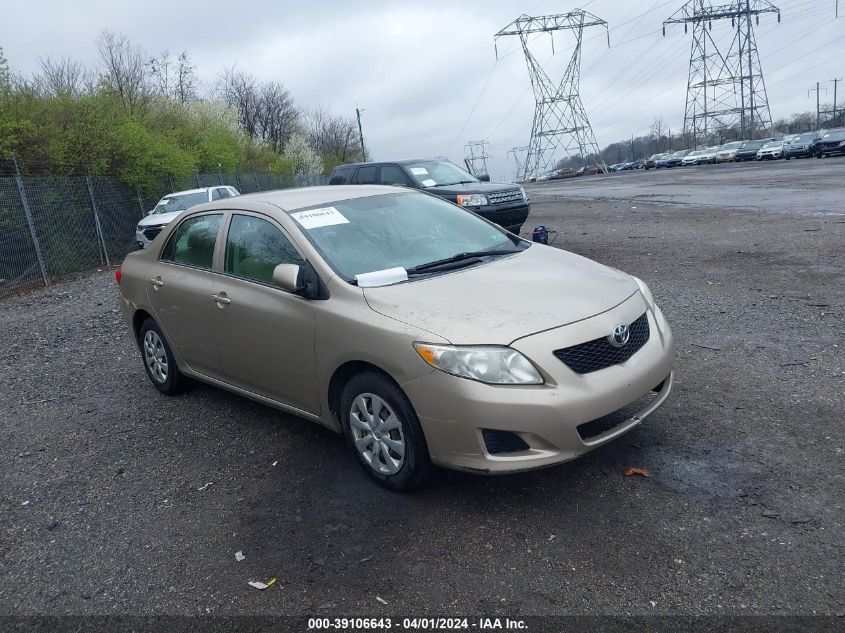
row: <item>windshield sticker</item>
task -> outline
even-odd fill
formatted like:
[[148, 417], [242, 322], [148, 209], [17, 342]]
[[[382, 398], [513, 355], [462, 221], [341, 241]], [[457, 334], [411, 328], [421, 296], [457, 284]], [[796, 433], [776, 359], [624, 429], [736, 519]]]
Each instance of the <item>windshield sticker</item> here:
[[417, 176], [428, 175], [428, 172], [426, 168], [416, 167], [412, 167], [411, 170], [412, 174]]
[[304, 229], [312, 229], [335, 225], [344, 224], [349, 223], [348, 219], [344, 216], [335, 207], [326, 207], [293, 213], [291, 215]]
[[384, 286], [402, 282], [408, 280], [408, 275], [406, 269], [402, 267], [397, 267], [389, 269], [354, 275], [358, 286], [363, 288]]
[[431, 179], [426, 179], [421, 181], [421, 184], [427, 187], [431, 187], [436, 185], [437, 184], [435, 180]]

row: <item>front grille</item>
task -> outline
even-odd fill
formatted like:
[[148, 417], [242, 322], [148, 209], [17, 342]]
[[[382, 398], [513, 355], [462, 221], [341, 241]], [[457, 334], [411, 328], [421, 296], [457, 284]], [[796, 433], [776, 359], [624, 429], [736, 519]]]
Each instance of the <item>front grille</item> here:
[[627, 423], [641, 412], [657, 397], [664, 386], [666, 378], [648, 393], [625, 406], [609, 414], [577, 426], [577, 431], [583, 442], [590, 442], [608, 434]]
[[144, 229], [143, 233], [146, 238], [151, 241], [165, 228], [165, 225], [161, 225], [157, 226], [151, 226]]
[[515, 190], [501, 191], [488, 194], [487, 195], [488, 200], [491, 205], [501, 204], [509, 202], [520, 201], [522, 200], [522, 195], [520, 190], [514, 189]]
[[524, 451], [530, 449], [525, 441], [515, 433], [497, 430], [482, 429], [482, 434], [488, 453], [493, 454], [511, 453]]
[[625, 362], [641, 349], [651, 336], [646, 312], [644, 314], [629, 325], [630, 337], [627, 344], [618, 348], [611, 345], [605, 337], [600, 338], [566, 348], [553, 351], [554, 355], [576, 373], [581, 374], [586, 374]]

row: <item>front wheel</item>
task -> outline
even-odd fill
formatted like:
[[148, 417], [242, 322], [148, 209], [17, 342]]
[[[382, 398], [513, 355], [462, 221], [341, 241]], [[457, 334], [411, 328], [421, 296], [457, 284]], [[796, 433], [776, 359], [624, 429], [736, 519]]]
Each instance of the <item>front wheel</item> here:
[[424, 434], [411, 404], [399, 386], [381, 373], [367, 372], [355, 376], [345, 385], [340, 398], [340, 416], [347, 442], [365, 471], [385, 488], [397, 491], [407, 491], [419, 487], [431, 473], [432, 467]]

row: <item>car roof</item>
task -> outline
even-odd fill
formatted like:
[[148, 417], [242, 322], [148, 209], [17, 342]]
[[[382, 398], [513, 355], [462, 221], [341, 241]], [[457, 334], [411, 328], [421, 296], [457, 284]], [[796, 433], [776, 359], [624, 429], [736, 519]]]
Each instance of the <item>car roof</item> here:
[[428, 158], [418, 158], [394, 160], [386, 160], [362, 162], [337, 165], [334, 169], [358, 167], [359, 166], [390, 164], [399, 164], [404, 165], [419, 162], [431, 162], [435, 161], [444, 162], [453, 162], [448, 159], [443, 157], [430, 157]]
[[[334, 185], [330, 186], [317, 186], [266, 191], [243, 195], [237, 198], [238, 202], [253, 202], [266, 203], [277, 207], [285, 211], [289, 211], [321, 204], [329, 204], [344, 200], [396, 193], [407, 193], [413, 190], [381, 185]], [[233, 204], [229, 199], [228, 204]]]
[[227, 185], [214, 185], [216, 186], [198, 188], [192, 189], [173, 192], [164, 195], [162, 198], [165, 198], [173, 196], [190, 194], [203, 192], [207, 192], [211, 189], [214, 189], [222, 187], [230, 187]]

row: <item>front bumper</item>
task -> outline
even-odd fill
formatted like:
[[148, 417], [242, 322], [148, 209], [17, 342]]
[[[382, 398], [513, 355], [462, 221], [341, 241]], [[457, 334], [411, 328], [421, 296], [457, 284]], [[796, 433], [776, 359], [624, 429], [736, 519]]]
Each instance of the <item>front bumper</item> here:
[[[533, 362], [545, 377], [545, 384], [533, 386], [496, 386], [459, 378], [437, 371], [405, 384], [403, 388], [414, 406], [424, 431], [433, 463], [440, 466], [483, 473], [503, 473], [538, 468], [571, 460], [630, 431], [664, 402], [672, 388], [673, 339], [671, 331], [659, 309], [652, 312], [639, 292], [617, 307], [586, 320], [520, 339], [510, 344]], [[649, 321], [650, 337], [643, 347], [624, 363], [586, 374], [576, 374], [553, 354], [554, 350], [605, 336], [619, 323], [631, 323], [645, 312]], [[513, 433], [527, 445], [527, 449], [508, 453], [490, 453], [482, 432], [486, 430]], [[600, 432], [585, 433], [585, 424], [599, 422]], [[617, 415], [610, 425], [600, 426], [610, 414]]]
[[481, 207], [472, 210], [480, 216], [509, 230], [514, 229], [518, 230], [526, 220], [530, 211], [530, 204], [526, 201], [519, 201], [511, 203], [506, 203]]

